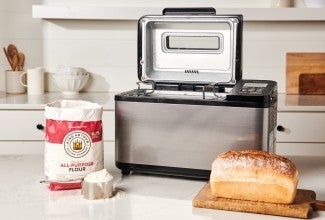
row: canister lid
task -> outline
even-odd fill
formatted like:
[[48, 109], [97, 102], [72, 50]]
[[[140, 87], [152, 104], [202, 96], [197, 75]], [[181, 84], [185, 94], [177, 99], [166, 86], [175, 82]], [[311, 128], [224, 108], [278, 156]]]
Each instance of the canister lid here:
[[195, 10], [180, 9], [179, 13], [174, 9], [164, 15], [150, 15], [142, 17], [138, 23], [138, 78], [142, 81], [151, 80], [157, 83], [176, 84], [190, 84], [205, 85], [214, 83], [218, 83], [224, 85], [233, 85], [241, 79], [241, 58], [242, 36], [242, 15], [215, 15], [204, 9], [202, 14]]

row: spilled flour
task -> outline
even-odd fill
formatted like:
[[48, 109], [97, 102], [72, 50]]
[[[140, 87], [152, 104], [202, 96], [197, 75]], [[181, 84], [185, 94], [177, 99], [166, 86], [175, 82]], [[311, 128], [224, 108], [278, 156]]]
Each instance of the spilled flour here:
[[126, 194], [122, 189], [116, 188], [112, 191], [112, 196], [109, 198], [98, 199], [94, 199], [90, 200], [86, 199], [84, 200], [91, 202], [101, 202], [112, 201], [119, 200], [125, 197], [126, 195]]
[[118, 200], [123, 198], [123, 196], [124, 198], [126, 194], [125, 193], [123, 190], [116, 188], [118, 189], [113, 190], [112, 195], [112, 197], [108, 198], [105, 199], [109, 200]]

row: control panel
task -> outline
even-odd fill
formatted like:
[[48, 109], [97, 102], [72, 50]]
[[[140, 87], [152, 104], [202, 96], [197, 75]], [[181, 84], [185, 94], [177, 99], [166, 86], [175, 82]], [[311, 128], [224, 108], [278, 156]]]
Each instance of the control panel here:
[[275, 81], [265, 80], [240, 80], [227, 95], [227, 100], [230, 101], [256, 101], [269, 102], [273, 102], [276, 100], [277, 94], [277, 84]]

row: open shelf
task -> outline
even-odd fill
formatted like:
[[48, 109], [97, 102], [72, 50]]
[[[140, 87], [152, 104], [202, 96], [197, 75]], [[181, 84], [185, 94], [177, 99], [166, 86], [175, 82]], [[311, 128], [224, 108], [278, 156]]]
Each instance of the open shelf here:
[[[105, 6], [71, 5], [58, 6], [50, 5], [32, 5], [32, 12], [33, 18], [50, 19], [70, 19], [93, 20], [137, 20], [144, 15], [154, 14], [153, 15], [161, 14], [163, 7], [127, 7]], [[245, 21], [325, 21], [325, 8], [217, 8], [216, 10], [217, 14], [242, 14]]]

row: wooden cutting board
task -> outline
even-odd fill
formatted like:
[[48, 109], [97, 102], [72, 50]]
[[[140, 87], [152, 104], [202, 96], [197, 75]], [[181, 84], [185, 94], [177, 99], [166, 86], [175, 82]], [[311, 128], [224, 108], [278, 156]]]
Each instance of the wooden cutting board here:
[[[314, 74], [325, 73], [325, 53], [287, 53], [286, 56], [286, 94], [299, 94], [299, 78], [300, 74]], [[315, 85], [309, 85], [310, 89], [323, 89], [318, 87], [322, 86], [317, 84]]]
[[319, 74], [300, 74], [299, 77], [299, 94], [302, 95], [325, 95], [325, 73], [321, 73]]
[[238, 200], [223, 198], [213, 197], [211, 191], [210, 185], [208, 182], [194, 198], [192, 202], [193, 206], [200, 208], [219, 209], [224, 210], [245, 212], [265, 214], [291, 217], [302, 218], [308, 218], [312, 217], [313, 209], [318, 210], [325, 210], [325, 202], [320, 201], [316, 201], [316, 195], [315, 191], [298, 189], [296, 197], [293, 203], [289, 205], [281, 204], [258, 202], [248, 201], [242, 200]]

